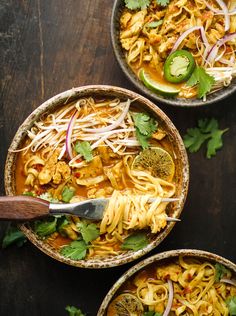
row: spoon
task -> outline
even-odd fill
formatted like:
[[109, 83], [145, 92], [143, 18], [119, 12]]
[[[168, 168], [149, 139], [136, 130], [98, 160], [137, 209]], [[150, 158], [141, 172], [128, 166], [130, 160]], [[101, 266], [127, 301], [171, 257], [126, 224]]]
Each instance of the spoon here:
[[[109, 200], [108, 198], [91, 199], [82, 201], [77, 203], [70, 203], [66, 204], [60, 203], [51, 203], [45, 200], [39, 198], [28, 196], [4, 196], [0, 198], [0, 220], [22, 221], [26, 221], [33, 220], [45, 217], [51, 215], [73, 215], [78, 216], [84, 218], [95, 220], [101, 220], [106, 206]], [[162, 202], [174, 202], [180, 200], [177, 198], [162, 198]], [[180, 221], [177, 218], [167, 217], [167, 221]], [[154, 199], [150, 199], [150, 203], [151, 201]]]

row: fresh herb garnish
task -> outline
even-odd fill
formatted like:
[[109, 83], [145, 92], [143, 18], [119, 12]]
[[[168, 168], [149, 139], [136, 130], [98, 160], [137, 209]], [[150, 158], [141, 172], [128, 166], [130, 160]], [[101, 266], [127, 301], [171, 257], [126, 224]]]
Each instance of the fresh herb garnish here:
[[151, 311], [147, 311], [149, 312], [143, 312], [145, 313], [141, 316], [162, 316], [162, 314], [157, 312]]
[[15, 244], [19, 247], [21, 247], [27, 240], [24, 234], [15, 226], [13, 226], [10, 224], [7, 229], [5, 233], [5, 235], [2, 242], [2, 248], [6, 248], [11, 245], [14, 244]]
[[92, 223], [80, 222], [79, 224], [78, 222], [76, 226], [80, 229], [79, 230], [82, 236], [84, 241], [87, 243], [91, 242], [91, 241], [96, 239], [99, 235], [99, 231], [96, 225], [97, 224]]
[[217, 263], [215, 265], [216, 272], [215, 279], [216, 282], [220, 282], [221, 279], [225, 276], [230, 275], [230, 271], [227, 268], [226, 269], [224, 265]]
[[[130, 9], [132, 10], [141, 9], [145, 9], [150, 5], [151, 1], [152, 0], [124, 0], [125, 2], [125, 6]], [[161, 6], [167, 6], [169, 4], [169, 0], [156, 0], [156, 3]]]
[[145, 113], [132, 113], [132, 117], [136, 128], [136, 136], [142, 148], [145, 149], [149, 147], [148, 139], [149, 141], [149, 139], [156, 130], [157, 129], [157, 125], [155, 121], [155, 120]]
[[55, 217], [50, 218], [52, 219], [45, 220], [35, 221], [34, 226], [34, 230], [38, 236], [39, 235], [40, 237], [44, 237], [53, 233], [56, 231], [57, 223], [57, 218]]
[[87, 162], [91, 161], [93, 159], [92, 150], [92, 149], [89, 142], [85, 141], [81, 142], [77, 141], [74, 147], [74, 148], [76, 152], [82, 155]]
[[121, 247], [122, 249], [126, 249], [130, 250], [137, 251], [141, 249], [142, 249], [148, 245], [148, 240], [146, 234], [142, 232], [138, 232], [140, 233], [135, 233], [127, 237], [124, 241]]
[[29, 191], [25, 191], [24, 193], [23, 191], [23, 195], [28, 196], [34, 196], [34, 193]]
[[58, 217], [57, 224], [57, 231], [62, 235], [64, 235], [64, 228], [69, 225], [69, 222], [67, 218], [65, 217], [67, 216], [63, 216], [59, 218]]
[[196, 152], [197, 152], [205, 141], [208, 140], [207, 145], [207, 152], [206, 154], [207, 158], [211, 158], [212, 156], [216, 155], [216, 151], [222, 147], [223, 146], [222, 135], [229, 129], [220, 130], [218, 127], [218, 123], [216, 119], [212, 118], [210, 119], [202, 119], [198, 121], [198, 127], [187, 129], [187, 133], [183, 138], [185, 146], [191, 153]]
[[196, 66], [191, 76], [187, 82], [186, 84], [191, 87], [197, 85], [197, 94], [198, 98], [202, 98], [206, 96], [207, 92], [208, 92], [211, 90], [212, 86], [215, 82], [215, 80], [213, 76], [211, 76], [208, 74], [207, 73], [203, 67]]
[[125, 0], [125, 3], [126, 7], [132, 10], [141, 9], [146, 9], [149, 5], [151, 0]]
[[72, 198], [73, 197], [75, 193], [75, 189], [74, 188], [70, 188], [66, 186], [63, 188], [62, 195], [62, 201], [68, 203], [69, 203]]
[[77, 260], [84, 259], [86, 255], [87, 249], [88, 247], [84, 240], [77, 240], [79, 241], [74, 241], [67, 245], [61, 248], [60, 253], [61, 254], [65, 257], [69, 258], [73, 260]]
[[231, 316], [236, 315], [236, 296], [235, 296], [228, 298], [226, 301], [227, 306], [229, 310], [229, 312]]
[[66, 306], [65, 310], [67, 311], [69, 316], [85, 316], [85, 314], [79, 309], [73, 306]]
[[150, 28], [155, 28], [163, 24], [163, 20], [158, 20], [160, 21], [153, 21], [145, 24], [145, 27]]

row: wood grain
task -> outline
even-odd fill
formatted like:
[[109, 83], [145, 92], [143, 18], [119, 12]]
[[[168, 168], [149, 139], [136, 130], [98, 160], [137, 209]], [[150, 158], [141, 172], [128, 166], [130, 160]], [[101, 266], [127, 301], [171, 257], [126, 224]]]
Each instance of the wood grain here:
[[4, 196], [0, 198], [0, 220], [21, 221], [26, 221], [35, 220], [49, 215], [49, 202], [41, 199], [28, 196]]
[[[51, 96], [73, 87], [88, 84], [111, 84], [135, 90], [124, 76], [116, 61], [112, 50], [110, 38], [110, 19], [113, 1], [107, 0], [1, 0], [0, 7], [1, 92], [0, 99], [0, 194], [4, 195], [3, 177], [4, 165], [8, 147], [17, 129], [30, 112]], [[236, 124], [236, 94], [217, 104], [197, 109], [179, 109], [158, 104], [172, 120], [183, 136], [187, 129], [196, 125], [198, 119], [208, 117], [216, 117], [222, 129], [229, 127], [229, 131], [223, 135], [224, 146], [213, 159], [207, 160], [204, 148], [195, 154], [190, 154], [190, 188], [181, 223], [177, 224], [166, 240], [149, 255], [165, 250], [181, 248], [194, 248], [206, 250], [216, 253], [236, 262], [235, 240], [236, 204]], [[78, 269], [53, 261], [28, 243], [22, 248], [12, 247], [0, 252], [0, 315], [32, 316], [47, 315], [66, 316], [65, 305], [77, 305], [89, 316], [95, 315], [104, 296], [113, 283], [131, 264], [121, 267], [100, 271]], [[0, 238], [4, 235], [5, 225], [0, 224]]]

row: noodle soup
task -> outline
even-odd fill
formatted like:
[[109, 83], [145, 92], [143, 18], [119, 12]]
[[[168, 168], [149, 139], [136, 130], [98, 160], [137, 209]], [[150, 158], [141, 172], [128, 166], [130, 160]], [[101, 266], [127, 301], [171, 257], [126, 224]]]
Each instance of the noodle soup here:
[[142, 255], [160, 241], [173, 226], [183, 202], [185, 191], [187, 187], [183, 187], [186, 175], [182, 173], [187, 166], [180, 167], [183, 158], [180, 154], [178, 146], [174, 141], [175, 137], [163, 118], [156, 116], [155, 112], [144, 106], [136, 94], [98, 95], [91, 92], [76, 98], [71, 102], [62, 103], [56, 107], [50, 107], [43, 111], [26, 131], [27, 134], [16, 147], [11, 147], [9, 155], [15, 159], [15, 173], [14, 178], [15, 194], [24, 194], [42, 198], [54, 203], [74, 203], [89, 199], [106, 198], [108, 202], [101, 221], [94, 221], [66, 215], [51, 217], [24, 225], [23, 229], [37, 245], [56, 255], [63, 261], [81, 264], [101, 262], [110, 265], [118, 258], [128, 260], [133, 260], [133, 254]]
[[146, 86], [151, 91], [166, 97], [188, 98], [198, 98], [206, 101], [208, 95], [231, 84], [236, 74], [235, 62], [236, 34], [236, 13], [234, 1], [215, 1], [195, 0], [187, 1], [171, 0], [164, 3], [157, 0], [146, 1], [141, 7], [125, 0], [120, 19], [120, 29], [119, 40], [127, 63], [134, 73]]
[[[133, 315], [137, 316], [150, 315], [156, 316], [163, 315], [219, 315], [234, 315], [235, 311], [236, 293], [235, 265], [225, 260], [219, 262], [220, 257], [201, 251], [182, 250], [167, 252], [150, 258], [132, 268], [117, 282], [104, 301], [97, 315], [117, 316], [120, 315]], [[180, 252], [180, 255], [174, 255], [174, 252]], [[103, 313], [104, 304], [106, 306]], [[114, 295], [111, 299], [112, 292]], [[230, 269], [233, 267], [234, 271]]]

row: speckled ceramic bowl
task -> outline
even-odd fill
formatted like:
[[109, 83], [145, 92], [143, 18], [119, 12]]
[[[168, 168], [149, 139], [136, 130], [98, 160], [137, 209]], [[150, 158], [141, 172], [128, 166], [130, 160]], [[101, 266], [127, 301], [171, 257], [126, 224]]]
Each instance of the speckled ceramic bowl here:
[[131, 268], [121, 276], [108, 292], [101, 305], [97, 314], [97, 316], [105, 316], [108, 307], [110, 303], [116, 295], [116, 294], [124, 283], [132, 277], [136, 273], [147, 268], [150, 264], [156, 263], [161, 264], [162, 262], [166, 262], [166, 260], [171, 260], [176, 258], [180, 256], [191, 257], [198, 259], [205, 259], [213, 263], [219, 263], [223, 265], [230, 270], [236, 275], [236, 265], [230, 261], [222, 257], [212, 253], [200, 250], [186, 249], [181, 249], [179, 250], [174, 250], [163, 252], [148, 258], [140, 262]]
[[125, 58], [123, 50], [121, 46], [119, 38], [120, 26], [120, 17], [124, 7], [124, 0], [115, 0], [114, 2], [111, 20], [111, 36], [113, 48], [116, 58], [122, 70], [127, 77], [134, 85], [138, 89], [148, 97], [156, 101], [169, 105], [183, 107], [191, 107], [202, 106], [213, 103], [218, 102], [227, 97], [231, 95], [236, 89], [236, 79], [227, 87], [224, 88], [207, 96], [207, 100], [203, 101], [198, 99], [170, 98], [164, 97], [149, 90], [136, 76], [128, 65]]
[[[103, 86], [98, 85], [94, 86], [88, 86], [76, 88], [63, 92], [53, 97], [41, 105], [34, 111], [33, 111], [20, 127], [17, 132], [9, 149], [14, 150], [20, 147], [27, 131], [31, 128], [34, 122], [38, 120], [43, 113], [47, 112], [51, 112], [60, 106], [82, 97], [94, 96], [111, 97], [118, 97], [124, 99], [136, 99], [137, 106], [149, 112], [158, 119], [159, 122], [167, 132], [173, 144], [173, 149], [176, 157], [175, 161], [176, 167], [176, 195], [180, 198], [178, 202], [172, 204], [171, 214], [175, 217], [179, 218], [183, 208], [187, 193], [188, 188], [189, 174], [188, 161], [185, 149], [181, 137], [173, 124], [167, 116], [152, 102], [138, 94], [122, 88], [110, 86]], [[173, 222], [167, 225], [165, 229], [158, 234], [154, 235], [148, 246], [141, 250], [135, 252], [129, 251], [115, 257], [110, 257], [99, 259], [75, 261], [64, 257], [57, 251], [39, 238], [31, 229], [29, 225], [25, 224], [20, 226], [22, 230], [33, 244], [39, 248], [43, 252], [57, 260], [74, 266], [88, 268], [105, 268], [124, 264], [140, 257], [144, 255], [157, 246], [169, 233], [174, 226]], [[7, 195], [16, 195], [15, 181], [15, 170], [17, 154], [9, 151], [6, 162], [5, 169], [5, 187]]]

